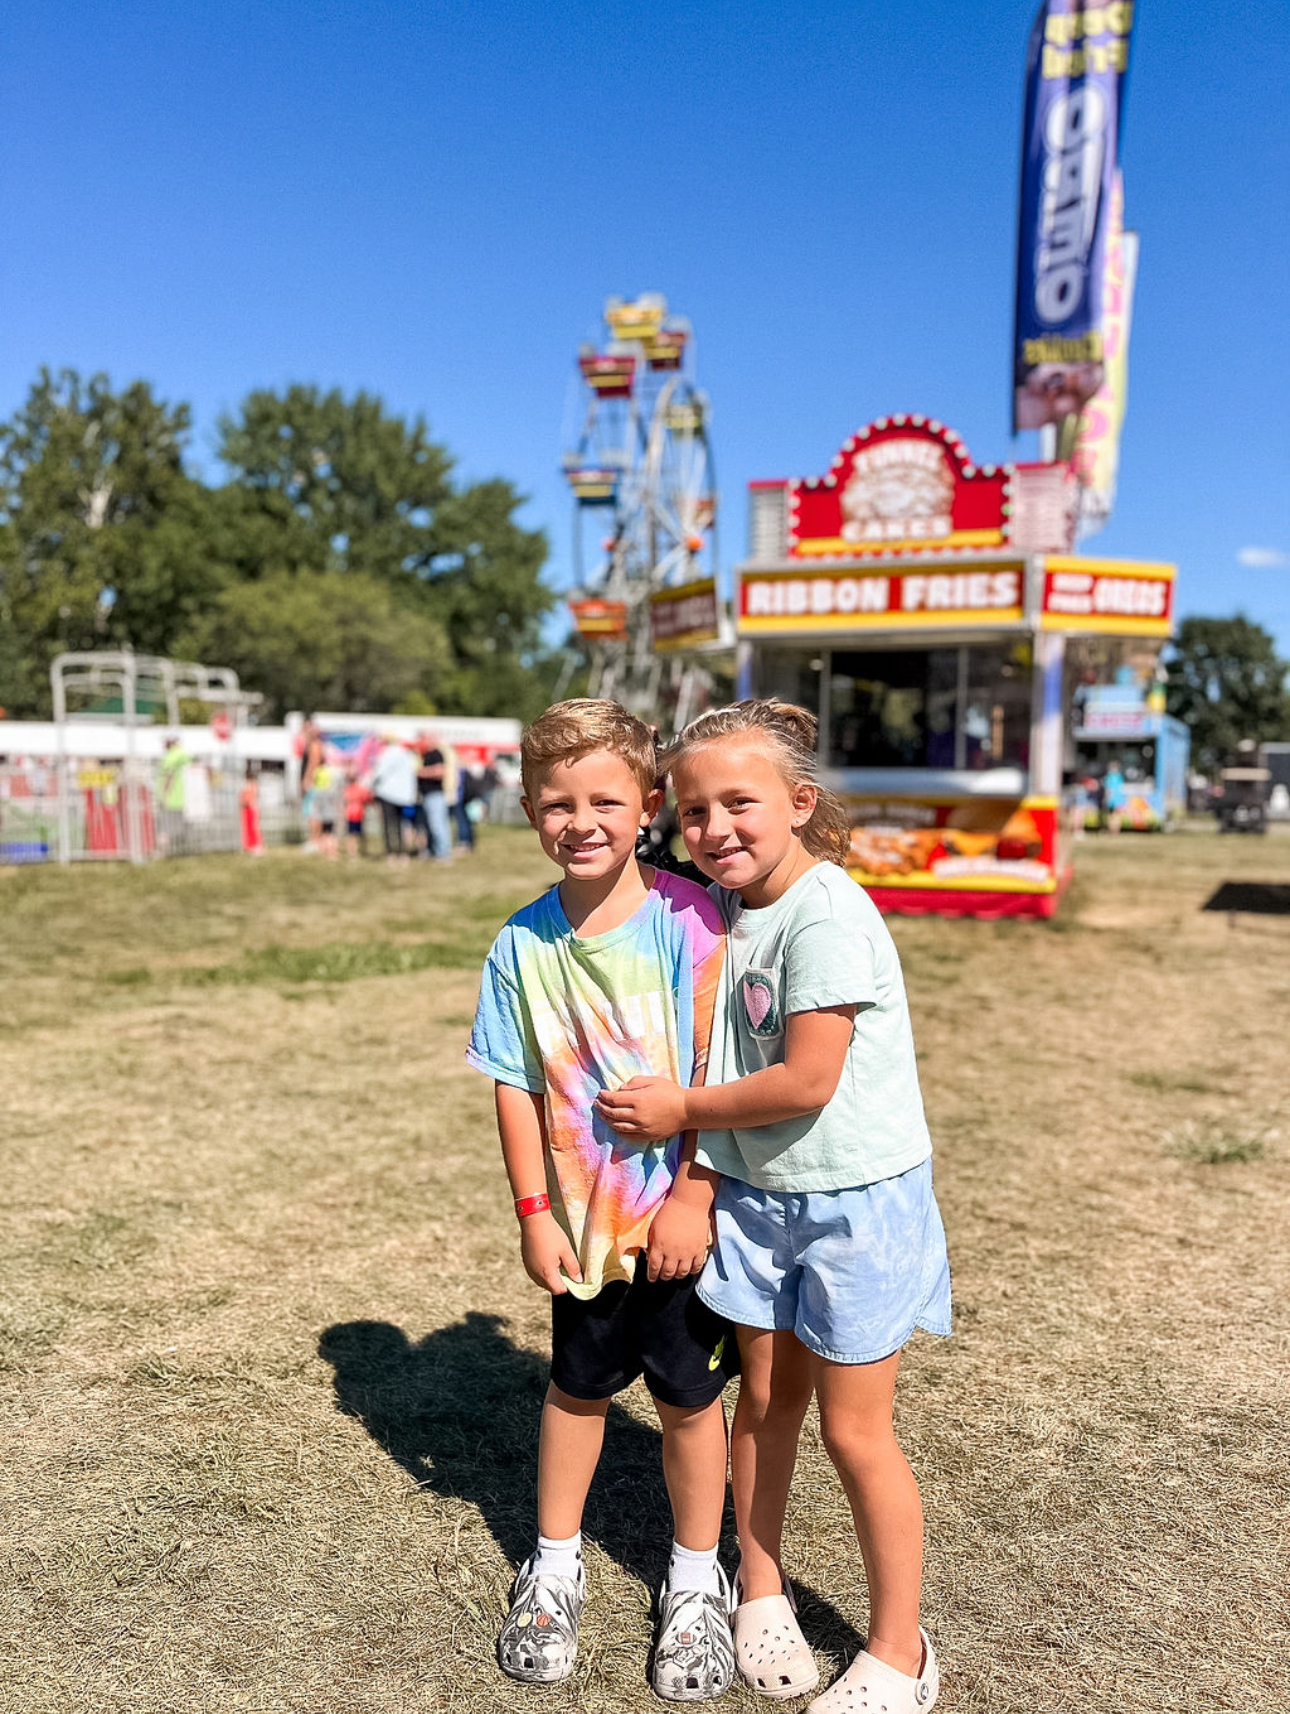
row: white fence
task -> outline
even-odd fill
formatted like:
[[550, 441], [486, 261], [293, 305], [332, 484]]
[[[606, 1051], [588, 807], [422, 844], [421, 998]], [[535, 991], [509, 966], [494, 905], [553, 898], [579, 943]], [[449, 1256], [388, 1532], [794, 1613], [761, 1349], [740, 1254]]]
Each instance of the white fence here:
[[[139, 757], [103, 761], [93, 758], [28, 757], [0, 763], [0, 864], [52, 861], [146, 861], [152, 857], [235, 851], [246, 847], [242, 801], [243, 773], [206, 762], [192, 761], [185, 768], [181, 790], [168, 794], [159, 789], [155, 762]], [[258, 818], [261, 837], [268, 844], [286, 843], [303, 838], [298, 807], [286, 800], [283, 775], [265, 772], [259, 782]]]
[[[141, 862], [156, 856], [245, 849], [241, 795], [248, 773], [258, 776], [258, 816], [264, 844], [296, 843], [306, 837], [299, 801], [299, 763], [292, 728], [239, 726], [222, 738], [207, 725], [129, 727], [118, 717], [76, 717], [64, 723], [0, 721], [0, 864], [51, 861], [123, 860]], [[490, 795], [490, 820], [522, 823], [515, 750], [520, 732], [518, 721], [466, 718], [429, 722], [408, 717], [319, 716], [332, 760], [343, 766], [385, 731], [406, 738], [427, 730], [455, 747], [460, 764], [479, 770], [492, 761], [502, 781]], [[187, 757], [181, 792], [168, 793], [161, 778], [167, 739], [175, 739]], [[182, 799], [183, 808], [166, 808], [165, 797]]]

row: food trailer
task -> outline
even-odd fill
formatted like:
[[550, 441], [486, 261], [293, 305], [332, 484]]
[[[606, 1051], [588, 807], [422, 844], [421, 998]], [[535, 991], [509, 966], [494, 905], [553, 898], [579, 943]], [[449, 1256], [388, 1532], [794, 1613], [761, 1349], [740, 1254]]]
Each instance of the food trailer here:
[[[1155, 683], [1146, 686], [1126, 667], [1113, 683], [1077, 688], [1073, 735], [1084, 825], [1098, 827], [1114, 812], [1120, 826], [1133, 831], [1162, 831], [1180, 821], [1186, 810], [1190, 734], [1184, 723], [1165, 712], [1163, 687]], [[1111, 774], [1119, 774], [1121, 803], [1116, 807], [1106, 801], [1105, 783]], [[1100, 808], [1092, 802], [1084, 781], [1095, 783], [1101, 795]]]
[[1073, 555], [1076, 482], [1070, 466], [1061, 463], [977, 465], [952, 430], [921, 415], [881, 418], [847, 439], [823, 476], [750, 484], [750, 558], [737, 569], [736, 622], [740, 695], [781, 695], [819, 711], [822, 776], [845, 800], [852, 820], [851, 871], [883, 910], [920, 914], [1052, 916], [1069, 877], [1062, 776], [1073, 767], [1075, 688], [1127, 666], [1149, 669], [1171, 629], [1174, 566]]

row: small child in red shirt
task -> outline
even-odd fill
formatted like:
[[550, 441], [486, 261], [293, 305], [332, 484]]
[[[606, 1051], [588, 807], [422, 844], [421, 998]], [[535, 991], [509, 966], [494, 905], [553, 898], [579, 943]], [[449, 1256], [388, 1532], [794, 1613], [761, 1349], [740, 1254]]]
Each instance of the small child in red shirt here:
[[343, 796], [343, 807], [346, 824], [346, 848], [348, 856], [355, 857], [361, 855], [365, 811], [372, 794], [358, 777], [355, 766], [351, 764], [347, 770]]
[[261, 855], [264, 850], [260, 818], [258, 768], [253, 764], [245, 778], [239, 794], [241, 817], [242, 849], [248, 854]]

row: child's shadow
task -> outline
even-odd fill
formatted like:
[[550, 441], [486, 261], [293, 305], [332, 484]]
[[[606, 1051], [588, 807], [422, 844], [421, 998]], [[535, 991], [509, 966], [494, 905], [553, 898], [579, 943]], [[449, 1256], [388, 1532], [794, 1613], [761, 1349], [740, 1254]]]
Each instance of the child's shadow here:
[[[469, 1312], [463, 1320], [438, 1330], [414, 1344], [400, 1328], [385, 1322], [362, 1321], [332, 1326], [320, 1336], [319, 1355], [333, 1366], [338, 1409], [360, 1421], [369, 1434], [420, 1486], [476, 1505], [507, 1560], [517, 1566], [532, 1549], [536, 1533], [535, 1490], [538, 1425], [550, 1367], [545, 1359], [514, 1345], [497, 1315]], [[661, 1473], [659, 1432], [610, 1403], [604, 1449], [584, 1517], [584, 1534], [650, 1590], [662, 1579], [671, 1538], [671, 1517]], [[801, 1587], [803, 1625], [814, 1645], [847, 1657], [862, 1645], [856, 1632], [828, 1601]], [[728, 1567], [738, 1560], [737, 1544], [729, 1511], [723, 1528], [722, 1559]]]
[[[517, 1566], [534, 1547], [536, 1524], [535, 1480], [539, 1418], [550, 1364], [512, 1343], [497, 1315], [471, 1312], [461, 1321], [437, 1330], [415, 1344], [396, 1325], [364, 1321], [330, 1327], [321, 1337], [319, 1352], [334, 1368], [338, 1408], [359, 1420], [374, 1439], [419, 1485], [476, 1505], [506, 1558]], [[604, 1450], [586, 1512], [583, 1532], [650, 1588], [662, 1575], [671, 1538], [670, 1517], [660, 1475], [659, 1434], [611, 1403]]]

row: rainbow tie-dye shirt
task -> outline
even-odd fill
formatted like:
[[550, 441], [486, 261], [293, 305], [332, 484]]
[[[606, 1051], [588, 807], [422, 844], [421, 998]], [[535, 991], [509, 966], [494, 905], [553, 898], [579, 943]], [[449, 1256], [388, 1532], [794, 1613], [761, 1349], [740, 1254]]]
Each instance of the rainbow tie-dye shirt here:
[[508, 920], [489, 953], [467, 1056], [468, 1062], [498, 1082], [544, 1095], [547, 1179], [553, 1210], [577, 1254], [583, 1279], [569, 1290], [589, 1299], [608, 1281], [632, 1278], [637, 1254], [645, 1248], [651, 1219], [671, 1186], [681, 1150], [681, 1137], [645, 1144], [618, 1136], [595, 1114], [592, 1103], [602, 1089], [619, 1087], [634, 1076], [657, 1074], [687, 1086], [706, 1063], [714, 1005], [724, 954], [724, 932], [720, 912], [704, 890], [686, 879], [656, 870], [647, 898], [627, 922], [603, 934], [579, 937], [572, 931], [555, 887]]

